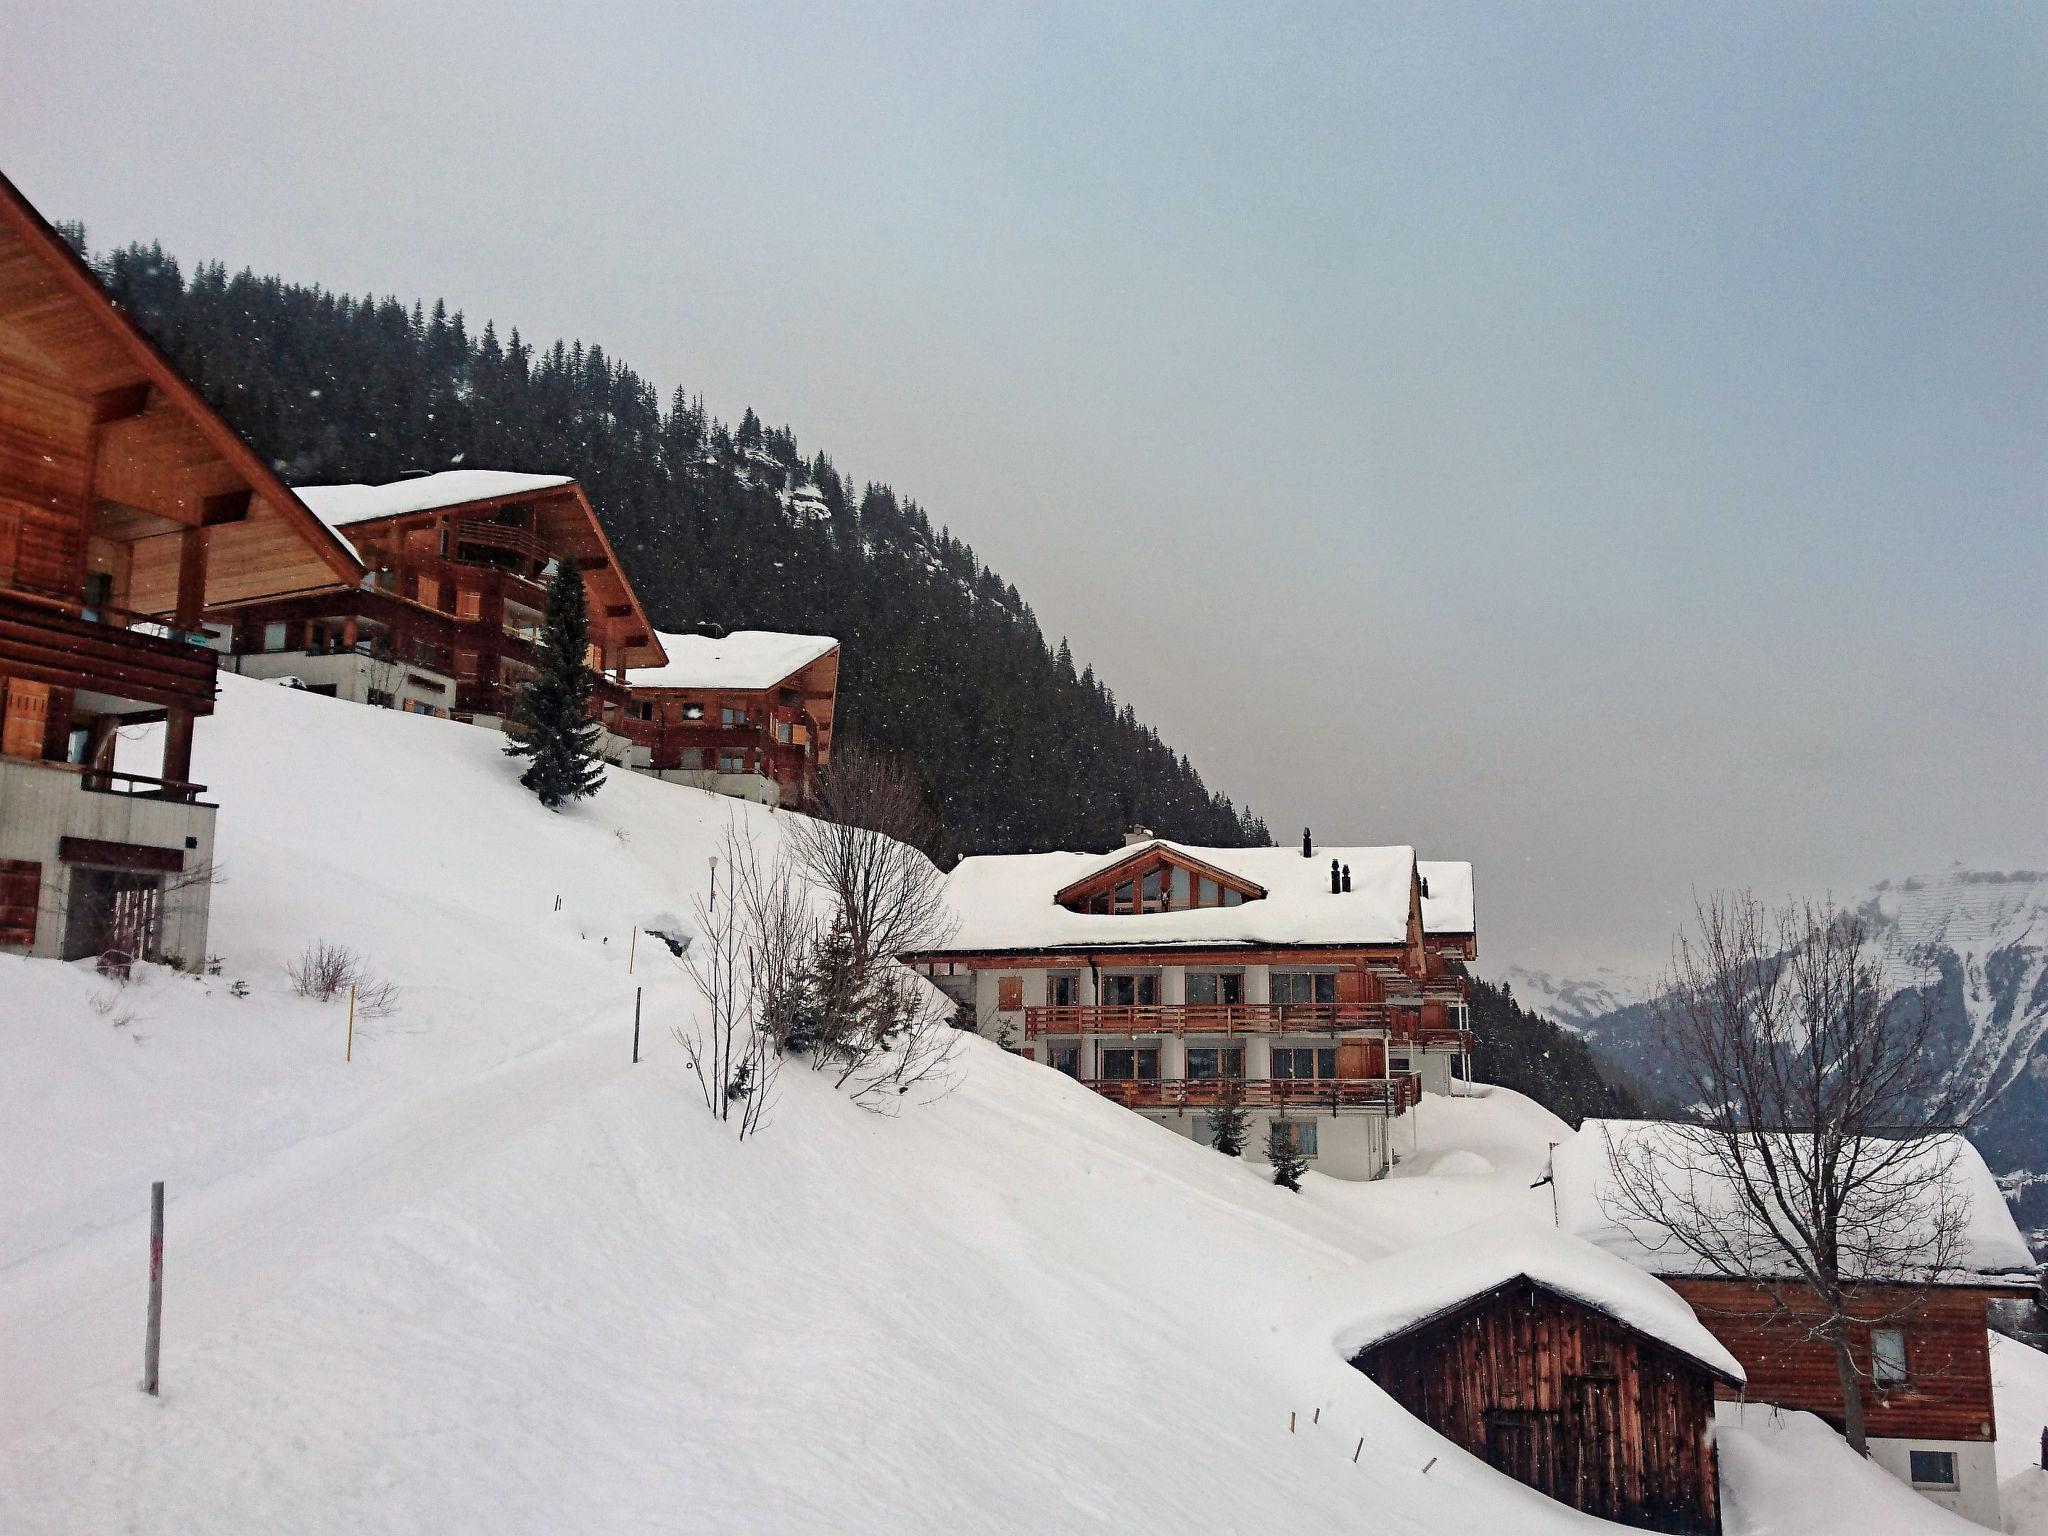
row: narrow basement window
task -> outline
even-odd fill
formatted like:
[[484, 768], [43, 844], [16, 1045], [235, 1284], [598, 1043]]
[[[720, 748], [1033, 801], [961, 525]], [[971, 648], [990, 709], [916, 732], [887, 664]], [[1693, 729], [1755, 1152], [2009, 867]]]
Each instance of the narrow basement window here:
[[1914, 1449], [1909, 1451], [1909, 1464], [1910, 1480], [1914, 1485], [1934, 1487], [1953, 1487], [1957, 1485], [1956, 1457], [1954, 1452]]

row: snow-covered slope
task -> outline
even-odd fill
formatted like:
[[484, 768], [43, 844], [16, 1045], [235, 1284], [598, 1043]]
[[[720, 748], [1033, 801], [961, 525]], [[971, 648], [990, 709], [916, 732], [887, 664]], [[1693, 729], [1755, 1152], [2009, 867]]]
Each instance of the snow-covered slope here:
[[1540, 1014], [1575, 1032], [1582, 1033], [1596, 1020], [1648, 997], [1655, 988], [1651, 978], [1602, 967], [1580, 977], [1565, 977], [1521, 966], [1508, 966], [1492, 979], [1511, 988], [1515, 999], [1523, 1008]]
[[[533, 804], [486, 732], [231, 679], [200, 736], [198, 770], [223, 803], [212, 977], [150, 971], [119, 989], [83, 968], [0, 959], [0, 1466], [0, 1526], [9, 1532], [1170, 1531], [1321, 1529], [1564, 1531], [1599, 1528], [1463, 1455], [1404, 1414], [1336, 1353], [1330, 1299], [1398, 1247], [1505, 1211], [1548, 1217], [1548, 1191], [1530, 1188], [1563, 1125], [1513, 1094], [1430, 1102], [1400, 1128], [1401, 1176], [1378, 1187], [1311, 1179], [1300, 1197], [980, 1040], [964, 1040], [952, 1092], [889, 1119], [860, 1110], [807, 1071], [788, 1071], [769, 1128], [743, 1144], [705, 1114], [668, 1032], [690, 1000], [676, 964], [634, 926], [673, 928], [708, 882], [717, 839], [734, 818], [772, 846], [780, 815], [629, 775], [561, 817]], [[400, 1012], [364, 1023], [344, 1063], [342, 1011], [291, 997], [283, 963], [314, 937], [350, 944], [403, 989]], [[147, 1184], [170, 1182], [163, 1398], [138, 1394]], [[644, 989], [644, 1061], [629, 1065], [634, 989]], [[1804, 1475], [1823, 1491], [1836, 1470], [1821, 1446]], [[1934, 1514], [1901, 1487], [1895, 1510]]]

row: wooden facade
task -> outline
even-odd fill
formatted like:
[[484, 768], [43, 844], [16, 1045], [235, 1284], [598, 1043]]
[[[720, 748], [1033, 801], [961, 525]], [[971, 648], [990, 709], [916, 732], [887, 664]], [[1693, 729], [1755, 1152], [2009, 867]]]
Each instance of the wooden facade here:
[[[1896, 1316], [1913, 1298], [1891, 1287], [1871, 1287], [1863, 1293], [1856, 1310], [1903, 1334], [1905, 1377], [1899, 1385], [1873, 1386], [1870, 1327], [1860, 1328], [1856, 1341], [1860, 1374], [1866, 1382], [1866, 1431], [1873, 1438], [1970, 1442], [1996, 1439], [1986, 1308], [1992, 1299], [2032, 1295], [2026, 1288], [1947, 1286], [1934, 1289], [1905, 1317]], [[1683, 1296], [1746, 1369], [1748, 1399], [1811, 1412], [1840, 1428], [1845, 1407], [1832, 1351], [1791, 1320], [1776, 1315], [1768, 1293], [1756, 1284], [1731, 1279], [1670, 1275], [1664, 1281]]]
[[579, 484], [565, 481], [343, 523], [340, 528], [372, 574], [364, 587], [288, 594], [213, 608], [207, 618], [230, 629], [230, 648], [240, 657], [322, 657], [352, 654], [390, 670], [389, 684], [368, 701], [395, 706], [406, 673], [414, 674], [415, 696], [445, 696], [444, 713], [463, 720], [504, 718], [519, 685], [535, 674], [549, 579], [557, 563], [574, 563], [585, 581], [591, 641], [590, 665], [599, 677], [592, 714], [617, 730], [627, 703], [626, 668], [658, 664], [664, 656], [643, 608]]
[[1578, 1300], [1523, 1276], [1366, 1348], [1352, 1361], [1413, 1415], [1497, 1469], [1560, 1502], [1602, 1518], [1664, 1533], [1714, 1533], [1720, 1530], [1717, 1469], [1711, 1434], [1716, 1389], [1736, 1385], [1703, 1363]]
[[[202, 862], [210, 851], [211, 814], [190, 774], [194, 721], [213, 709], [216, 657], [197, 630], [207, 606], [312, 586], [356, 583], [363, 568], [102, 292], [91, 270], [4, 178], [0, 178], [0, 762], [7, 767], [0, 827], [0, 944], [44, 955], [71, 951], [51, 933], [106, 932], [111, 912], [141, 952], [153, 952], [167, 929], [203, 944], [205, 887], [189, 883], [170, 917], [159, 920], [162, 874]], [[115, 769], [118, 726], [163, 721], [163, 752], [151, 775]], [[85, 899], [95, 881], [109, 888], [105, 903]]]
[[692, 779], [714, 788], [722, 777], [755, 776], [776, 786], [775, 800], [784, 807], [806, 809], [814, 804], [819, 774], [830, 764], [840, 653], [835, 645], [795, 670], [761, 687], [737, 687], [710, 678], [697, 685], [683, 680], [656, 685], [630, 679], [631, 697], [619, 730], [646, 755], [642, 766], [656, 775]]

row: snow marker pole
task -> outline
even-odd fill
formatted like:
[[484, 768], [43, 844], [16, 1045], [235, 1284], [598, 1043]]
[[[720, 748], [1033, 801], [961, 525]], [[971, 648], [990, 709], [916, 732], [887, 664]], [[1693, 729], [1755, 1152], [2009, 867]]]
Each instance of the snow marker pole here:
[[1356, 1464], [1362, 1451], [1363, 1439], [1361, 1435], [1354, 1452], [1353, 1463]]
[[1290, 1434], [1296, 1433], [1296, 1413], [1290, 1410]]
[[353, 1025], [356, 1009], [357, 988], [352, 984], [349, 991], [349, 999], [345, 1055], [345, 1062], [352, 1062]]
[[629, 975], [633, 973], [637, 948], [637, 927], [633, 927], [629, 943]]
[[639, 1054], [642, 989], [636, 986], [633, 1044], [633, 1052], [632, 1059], [634, 1065], [639, 1063]]
[[159, 1395], [159, 1365], [161, 1330], [164, 1205], [164, 1182], [156, 1181], [152, 1184], [151, 1207], [150, 1268], [143, 1390], [151, 1396]]

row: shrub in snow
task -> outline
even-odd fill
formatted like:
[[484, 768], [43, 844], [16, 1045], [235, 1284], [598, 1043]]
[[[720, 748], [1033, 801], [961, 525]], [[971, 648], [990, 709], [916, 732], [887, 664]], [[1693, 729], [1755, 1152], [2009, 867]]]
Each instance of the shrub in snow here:
[[1209, 1116], [1213, 1149], [1227, 1156], [1240, 1157], [1245, 1151], [1248, 1138], [1248, 1116], [1244, 1106], [1244, 1092], [1241, 1079], [1227, 1077], [1219, 1089], [1216, 1103]]
[[383, 1017], [397, 1011], [400, 990], [390, 981], [377, 978], [360, 955], [347, 946], [317, 940], [309, 943], [296, 960], [288, 962], [286, 967], [295, 995], [325, 1003], [354, 988], [358, 1017]]
[[1291, 1126], [1285, 1121], [1275, 1119], [1270, 1123], [1267, 1145], [1267, 1156], [1273, 1170], [1273, 1183], [1297, 1192], [1300, 1188], [1300, 1175], [1307, 1169], [1307, 1162], [1298, 1150]]

